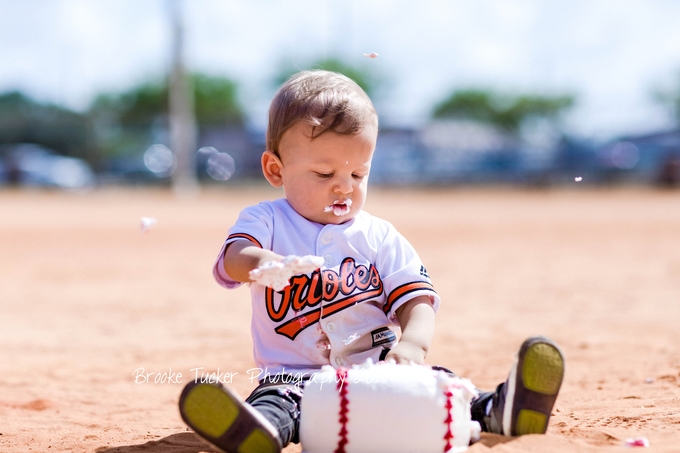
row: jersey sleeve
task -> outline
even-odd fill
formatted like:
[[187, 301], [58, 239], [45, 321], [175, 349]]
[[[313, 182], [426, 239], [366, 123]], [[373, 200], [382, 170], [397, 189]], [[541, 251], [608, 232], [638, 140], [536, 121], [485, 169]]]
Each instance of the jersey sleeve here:
[[383, 309], [385, 313], [392, 322], [397, 323], [396, 310], [405, 303], [418, 296], [427, 296], [430, 300], [435, 311], [439, 309], [440, 299], [434, 288], [426, 269], [414, 248], [395, 228], [390, 225], [384, 240], [378, 250], [376, 261], [377, 266], [382, 278], [386, 296], [386, 301]]
[[241, 212], [235, 224], [229, 229], [227, 237], [220, 250], [213, 267], [213, 276], [219, 285], [229, 289], [236, 288], [244, 284], [231, 278], [224, 269], [224, 258], [225, 252], [229, 244], [239, 240], [245, 240], [249, 241], [254, 245], [266, 249], [271, 249], [273, 218], [272, 211], [265, 201], [257, 205], [246, 208]]

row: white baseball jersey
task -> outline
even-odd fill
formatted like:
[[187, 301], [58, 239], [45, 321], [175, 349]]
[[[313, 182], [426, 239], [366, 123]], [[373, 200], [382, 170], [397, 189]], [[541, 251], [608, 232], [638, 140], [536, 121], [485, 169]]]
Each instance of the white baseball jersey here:
[[247, 240], [258, 246], [282, 255], [316, 255], [325, 258], [324, 267], [309, 274], [292, 276], [289, 286], [278, 292], [258, 284], [250, 284], [252, 303], [252, 332], [254, 347], [254, 357], [258, 367], [271, 374], [282, 372], [299, 373], [317, 371], [322, 365], [345, 366], [361, 363], [370, 357], [376, 363], [384, 349], [393, 347], [398, 340], [394, 328], [399, 325], [394, 312], [403, 304], [418, 295], [429, 296], [435, 310], [439, 308], [440, 300], [420, 259], [411, 245], [390, 223], [362, 211], [353, 219], [339, 225], [331, 224], [324, 225], [309, 221], [296, 212], [284, 198], [272, 202], [266, 201], [242, 210], [236, 223], [228, 232], [228, 237], [219, 254], [213, 270], [216, 281], [225, 288], [236, 288], [242, 284], [229, 277], [223, 269], [223, 258], [227, 245], [238, 240]]

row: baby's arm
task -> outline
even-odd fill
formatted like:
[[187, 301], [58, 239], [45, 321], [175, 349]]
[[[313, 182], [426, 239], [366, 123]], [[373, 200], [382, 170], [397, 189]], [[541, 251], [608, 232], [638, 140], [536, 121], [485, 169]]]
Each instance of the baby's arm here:
[[246, 241], [236, 241], [228, 246], [224, 259], [224, 271], [235, 280], [243, 282], [255, 282], [272, 288], [277, 291], [282, 290], [289, 285], [289, 279], [297, 274], [310, 272], [322, 266], [324, 262], [323, 258], [309, 255], [301, 257], [292, 255], [285, 257], [268, 250], [257, 247]]
[[266, 262], [273, 261], [282, 260], [284, 257], [271, 251], [255, 246], [252, 242], [245, 240], [237, 240], [228, 245], [223, 262], [224, 271], [233, 279], [240, 282], [253, 282], [249, 274], [253, 269], [257, 269]]
[[398, 363], [403, 363], [407, 364], [411, 362], [418, 364], [423, 364], [433, 338], [434, 331], [435, 315], [430, 298], [426, 296], [419, 296], [410, 300], [397, 309], [396, 315], [400, 323], [402, 331], [402, 335], [397, 345], [393, 347], [386, 357], [386, 360], [394, 359]]

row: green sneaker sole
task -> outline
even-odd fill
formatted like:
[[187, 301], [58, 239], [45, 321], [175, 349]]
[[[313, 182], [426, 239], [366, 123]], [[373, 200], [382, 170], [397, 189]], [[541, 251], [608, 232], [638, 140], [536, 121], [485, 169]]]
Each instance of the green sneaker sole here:
[[233, 424], [239, 414], [240, 409], [231, 398], [217, 387], [209, 385], [198, 385], [192, 389], [187, 395], [184, 401], [183, 412], [187, 418], [187, 422], [196, 430], [215, 438], [221, 437]]
[[560, 388], [563, 376], [564, 368], [564, 363], [563, 358], [559, 351], [552, 345], [544, 343], [539, 343], [530, 346], [525, 355], [522, 373], [522, 377], [525, 388], [535, 392], [547, 395], [556, 395]]
[[515, 435], [536, 434], [543, 434], [547, 429], [548, 418], [545, 414], [528, 409], [523, 409], [519, 412], [515, 428]]
[[260, 429], [255, 429], [250, 433], [238, 447], [238, 453], [272, 453], [281, 451], [271, 441], [269, 437]]

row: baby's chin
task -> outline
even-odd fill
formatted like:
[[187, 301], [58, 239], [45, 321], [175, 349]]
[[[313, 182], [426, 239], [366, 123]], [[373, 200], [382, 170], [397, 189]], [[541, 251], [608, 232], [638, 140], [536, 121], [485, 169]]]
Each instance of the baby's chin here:
[[332, 213], [325, 213], [321, 215], [313, 216], [313, 218], [307, 217], [305, 216], [307, 219], [317, 223], [326, 225], [327, 224], [339, 225], [351, 220], [355, 217], [357, 213], [353, 212], [341, 216], [337, 216]]
[[296, 211], [301, 215], [310, 221], [324, 225], [329, 224], [339, 225], [351, 220], [361, 211], [352, 209], [347, 213], [343, 215], [337, 215], [332, 212], [325, 212], [322, 210], [321, 212], [315, 213]]
[[353, 212], [346, 215], [341, 216], [337, 216], [333, 215], [328, 217], [329, 218], [325, 221], [320, 222], [318, 223], [327, 224], [333, 224], [337, 225], [342, 224], [353, 219], [356, 215], [357, 214]]

